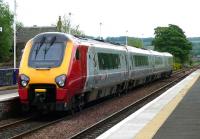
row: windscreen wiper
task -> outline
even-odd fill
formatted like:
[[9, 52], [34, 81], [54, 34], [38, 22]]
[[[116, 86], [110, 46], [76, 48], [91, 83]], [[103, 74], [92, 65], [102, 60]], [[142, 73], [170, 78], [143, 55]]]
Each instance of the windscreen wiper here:
[[44, 43], [46, 39], [46, 37], [43, 37], [41, 41], [40, 40], [40, 45], [38, 46], [37, 47], [36, 49], [35, 60], [37, 56], [40, 49]]
[[44, 52], [44, 60], [45, 58], [45, 57], [51, 46], [55, 43], [56, 40], [56, 36], [52, 38], [50, 42], [50, 44], [47, 49], [47, 46], [45, 47]]

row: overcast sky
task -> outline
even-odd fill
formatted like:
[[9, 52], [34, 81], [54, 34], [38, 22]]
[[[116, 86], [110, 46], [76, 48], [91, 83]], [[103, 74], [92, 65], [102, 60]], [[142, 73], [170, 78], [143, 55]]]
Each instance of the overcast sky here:
[[[128, 36], [141, 37], [154, 37], [154, 28], [161, 26], [166, 26], [169, 24], [175, 24], [181, 27], [185, 32], [188, 37], [200, 36], [200, 0], [17, 0], [17, 20], [21, 22], [26, 26], [31, 26], [35, 25], [40, 26], [48, 26], [57, 24], [58, 16], [68, 15], [70, 11], [72, 13], [71, 20], [73, 25], [80, 24], [80, 29], [84, 31], [88, 35], [98, 36], [100, 32], [100, 22], [102, 22], [102, 34], [104, 37], [111, 36], [119, 36], [126, 35], [126, 30], [128, 30]], [[13, 8], [13, 0], [3, 0], [9, 3], [12, 10]]]

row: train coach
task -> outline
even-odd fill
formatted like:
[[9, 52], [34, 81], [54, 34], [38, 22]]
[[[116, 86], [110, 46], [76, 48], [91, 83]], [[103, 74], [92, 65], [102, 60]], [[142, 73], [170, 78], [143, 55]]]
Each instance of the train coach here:
[[22, 57], [19, 70], [18, 89], [20, 100], [24, 109], [28, 109], [36, 106], [38, 109], [59, 110], [72, 110], [82, 106], [87, 103], [109, 95], [118, 95], [138, 85], [146, 83], [162, 77], [170, 76], [172, 72], [172, 68], [173, 56], [168, 53], [162, 53], [150, 50], [145, 50], [127, 46], [115, 45], [95, 40], [78, 38], [67, 34], [53, 32], [49, 33], [43, 33], [36, 36], [27, 42]]

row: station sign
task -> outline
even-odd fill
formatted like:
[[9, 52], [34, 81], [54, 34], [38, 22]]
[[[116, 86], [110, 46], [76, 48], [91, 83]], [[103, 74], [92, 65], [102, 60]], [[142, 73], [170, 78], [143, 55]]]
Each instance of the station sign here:
[[3, 30], [2, 26], [1, 28], [0, 26], [0, 32], [4, 31]]

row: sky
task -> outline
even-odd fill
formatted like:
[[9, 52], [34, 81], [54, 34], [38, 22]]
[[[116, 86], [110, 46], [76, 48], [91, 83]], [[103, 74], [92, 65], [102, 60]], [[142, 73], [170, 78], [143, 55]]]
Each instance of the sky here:
[[[80, 28], [85, 34], [95, 36], [99, 36], [100, 32], [100, 23], [102, 23], [101, 28], [101, 34], [103, 37], [114, 36], [124, 36], [126, 35], [136, 37], [154, 37], [154, 28], [161, 26], [165, 27], [169, 24], [173, 24], [177, 25], [182, 28], [185, 33], [187, 37], [200, 37], [200, 7], [200, 0], [55, 0], [17, 0], [17, 20], [21, 22], [26, 26], [31, 26], [35, 25], [40, 26], [47, 26], [56, 25], [59, 16], [63, 17], [64, 15], [68, 16], [71, 12], [71, 21], [73, 26], [80, 25]], [[11, 10], [13, 10], [14, 0], [3, 0], [10, 5]]]

